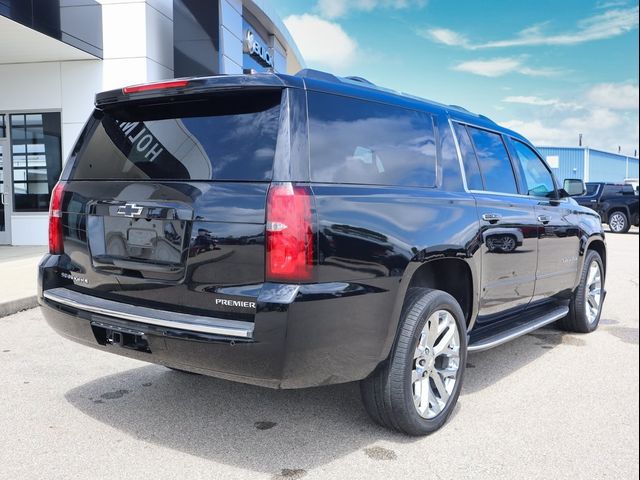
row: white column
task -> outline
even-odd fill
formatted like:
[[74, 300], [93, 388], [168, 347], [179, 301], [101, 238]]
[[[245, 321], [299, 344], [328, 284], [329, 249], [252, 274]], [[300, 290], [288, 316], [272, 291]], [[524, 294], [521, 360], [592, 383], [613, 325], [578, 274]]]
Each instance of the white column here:
[[220, 0], [220, 72], [226, 74], [241, 74], [243, 71], [243, 39], [242, 16], [242, 4], [241, 0]]
[[584, 149], [584, 182], [586, 182], [590, 181], [590, 152], [588, 147]]
[[103, 0], [103, 82], [102, 89], [106, 90], [138, 83], [173, 78], [173, 13], [171, 0]]

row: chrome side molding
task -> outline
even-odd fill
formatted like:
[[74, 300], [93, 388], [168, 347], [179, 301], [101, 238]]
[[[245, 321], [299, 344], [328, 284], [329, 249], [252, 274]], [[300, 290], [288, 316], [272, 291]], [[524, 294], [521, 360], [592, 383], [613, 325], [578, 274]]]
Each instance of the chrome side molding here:
[[68, 306], [76, 309], [122, 320], [127, 320], [144, 324], [193, 332], [241, 338], [253, 338], [254, 324], [250, 322], [231, 320], [212, 317], [194, 315], [142, 307], [100, 298], [63, 288], [55, 288], [44, 291], [43, 296], [48, 302]]

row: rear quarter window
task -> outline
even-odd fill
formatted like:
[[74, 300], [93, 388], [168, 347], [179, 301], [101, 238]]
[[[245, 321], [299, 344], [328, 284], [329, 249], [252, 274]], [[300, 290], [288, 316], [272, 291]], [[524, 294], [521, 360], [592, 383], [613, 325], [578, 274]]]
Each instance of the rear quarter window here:
[[309, 92], [308, 96], [311, 181], [322, 183], [338, 183], [433, 187], [436, 183], [436, 148], [433, 119], [430, 114], [383, 104], [323, 93]]

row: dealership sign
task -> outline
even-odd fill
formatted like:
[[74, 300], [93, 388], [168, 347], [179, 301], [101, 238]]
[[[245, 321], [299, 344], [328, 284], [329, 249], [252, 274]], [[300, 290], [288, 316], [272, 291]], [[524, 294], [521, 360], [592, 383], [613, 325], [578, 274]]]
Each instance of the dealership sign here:
[[247, 30], [245, 35], [243, 51], [251, 56], [262, 65], [266, 67], [273, 67], [273, 56], [267, 47], [259, 42], [257, 37], [251, 30]]

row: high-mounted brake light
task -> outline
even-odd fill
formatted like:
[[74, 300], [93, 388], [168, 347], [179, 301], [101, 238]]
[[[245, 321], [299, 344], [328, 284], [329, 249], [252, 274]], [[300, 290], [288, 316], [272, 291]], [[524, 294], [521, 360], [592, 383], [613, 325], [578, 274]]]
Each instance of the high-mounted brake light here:
[[188, 85], [188, 80], [173, 80], [169, 81], [152, 83], [138, 85], [128, 86], [122, 89], [124, 94], [128, 94], [149, 91], [166, 89], [173, 88], [184, 87]]
[[59, 255], [64, 253], [62, 219], [62, 203], [64, 191], [64, 182], [58, 182], [55, 186], [51, 194], [49, 214], [49, 252], [52, 254]]
[[313, 259], [313, 237], [312, 226], [311, 193], [307, 187], [294, 186], [288, 182], [280, 184], [273, 184], [269, 190], [267, 199], [266, 230], [266, 274], [267, 280], [305, 281], [311, 279]]

